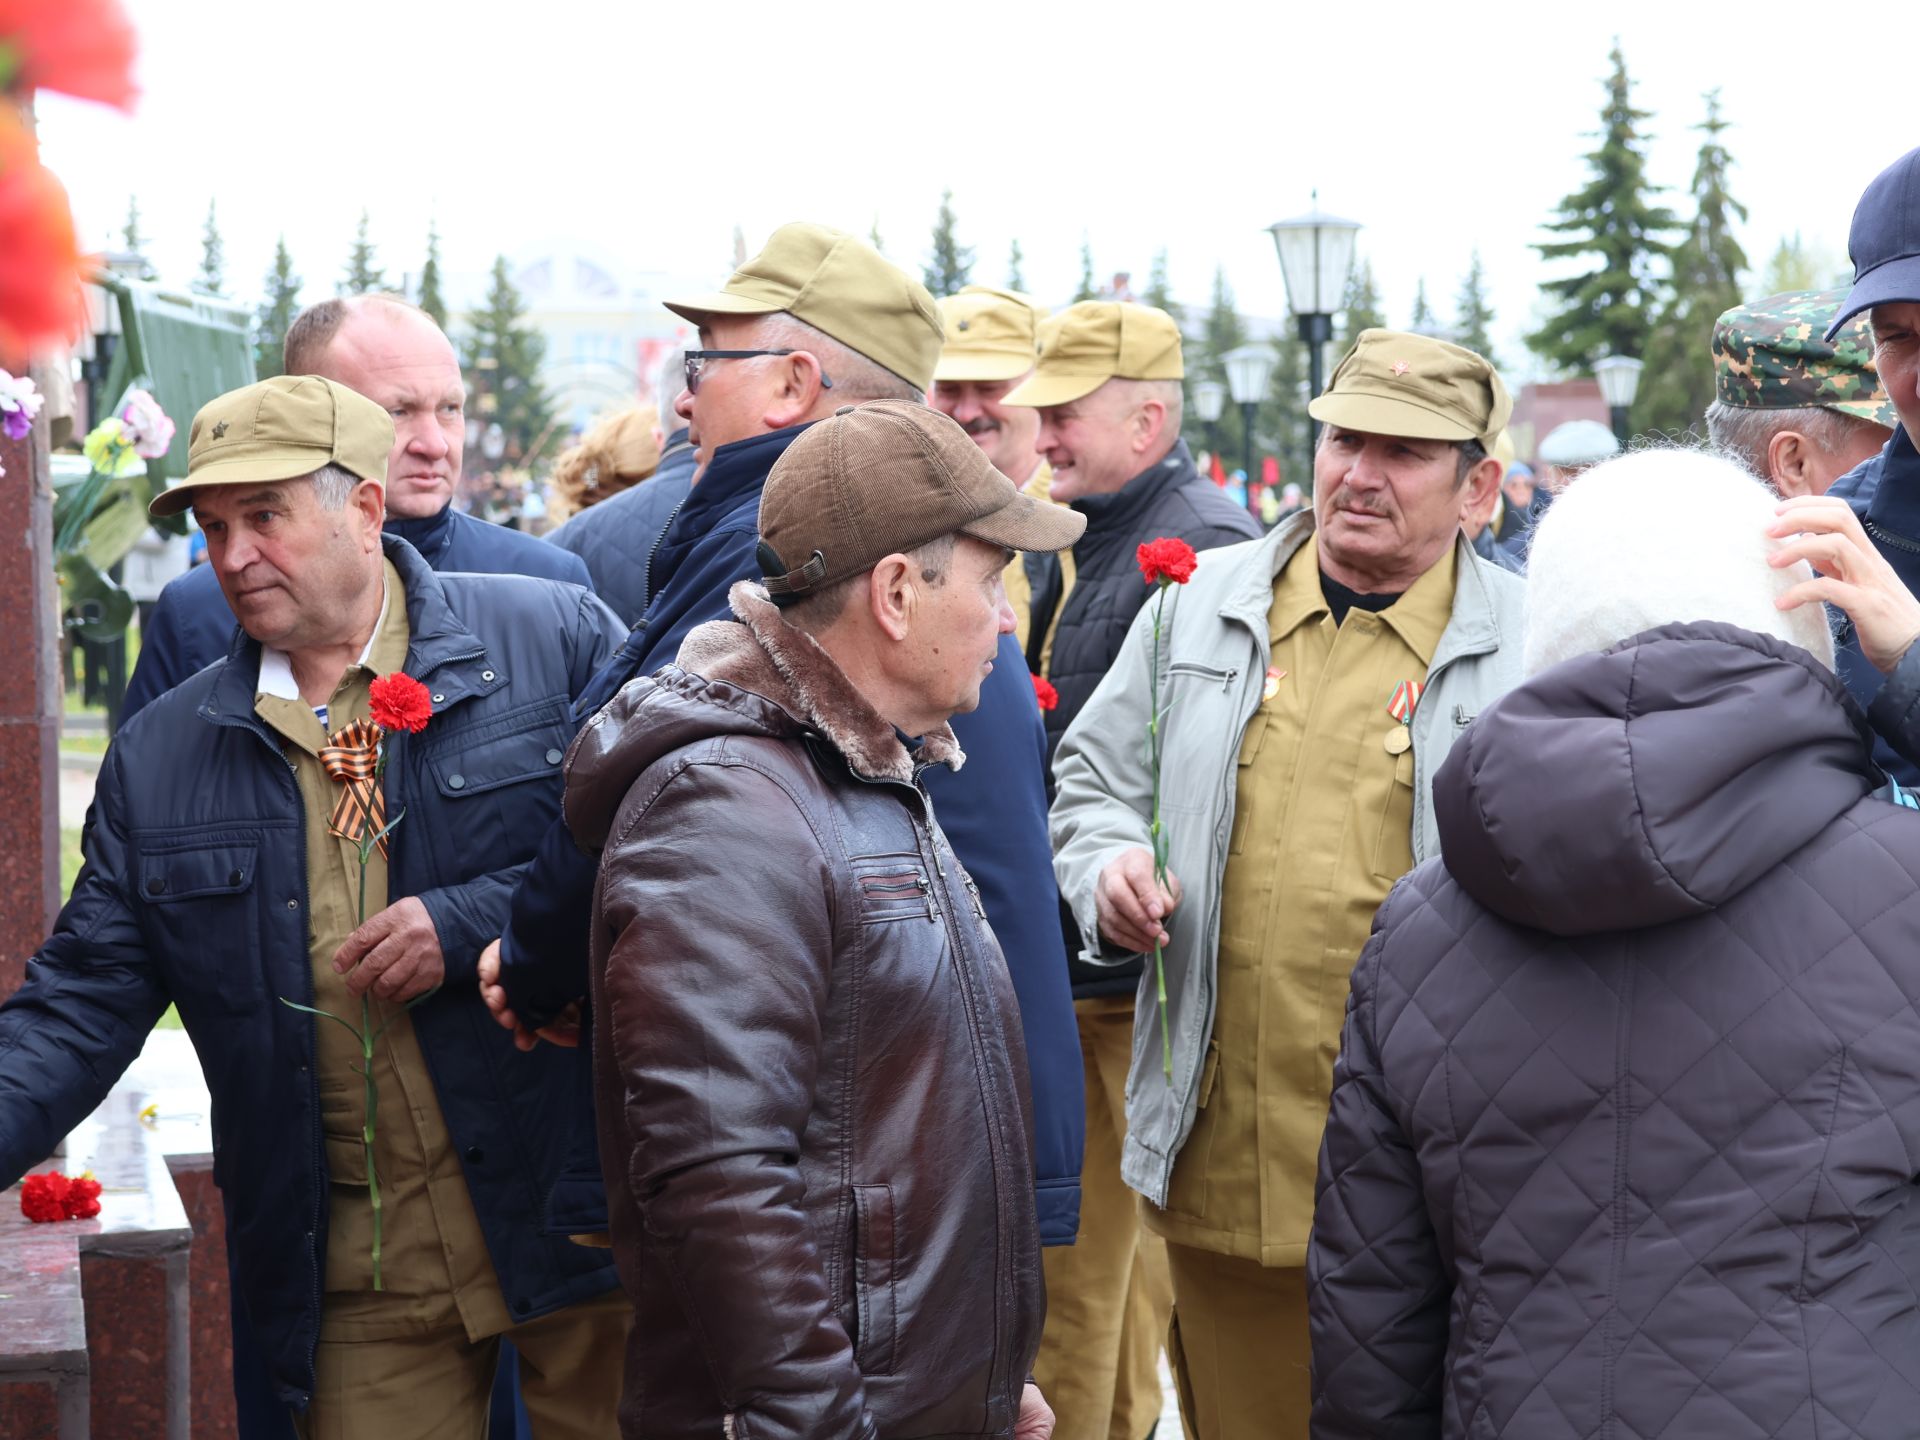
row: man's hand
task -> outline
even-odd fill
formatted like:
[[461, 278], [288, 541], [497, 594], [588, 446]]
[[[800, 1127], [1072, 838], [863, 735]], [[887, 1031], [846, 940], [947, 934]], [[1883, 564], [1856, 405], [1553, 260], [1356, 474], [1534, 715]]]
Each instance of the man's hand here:
[[516, 1047], [522, 1051], [529, 1051], [542, 1039], [564, 1047], [576, 1047], [580, 1042], [579, 1005], [571, 1003], [547, 1026], [532, 1031], [522, 1025], [510, 1007], [504, 987], [500, 982], [500, 941], [496, 939], [483, 949], [478, 962], [478, 976], [481, 998], [496, 1022], [513, 1033]]
[[1817, 601], [1829, 602], [1850, 616], [1863, 654], [1881, 673], [1891, 672], [1920, 636], [1920, 604], [1864, 532], [1858, 517], [1845, 501], [1830, 497], [1800, 496], [1781, 502], [1767, 533], [1783, 542], [1768, 560], [1777, 569], [1803, 559], [1815, 569], [1816, 576], [1793, 587], [1774, 600], [1782, 611]]
[[1182, 891], [1178, 878], [1168, 871], [1165, 887], [1155, 882], [1153, 854], [1143, 847], [1125, 851], [1103, 869], [1096, 886], [1097, 921], [1101, 935], [1113, 947], [1132, 952], [1149, 952], [1156, 943], [1165, 944], [1169, 938], [1162, 923], [1179, 903]]
[[1029, 1382], [1024, 1388], [1014, 1434], [1015, 1440], [1049, 1440], [1055, 1428], [1056, 1418], [1037, 1385]]
[[370, 990], [378, 998], [397, 1003], [421, 996], [445, 980], [445, 963], [437, 933], [425, 905], [416, 897], [407, 897], [370, 917], [346, 938], [333, 959], [333, 969], [345, 975], [348, 989], [357, 998]]

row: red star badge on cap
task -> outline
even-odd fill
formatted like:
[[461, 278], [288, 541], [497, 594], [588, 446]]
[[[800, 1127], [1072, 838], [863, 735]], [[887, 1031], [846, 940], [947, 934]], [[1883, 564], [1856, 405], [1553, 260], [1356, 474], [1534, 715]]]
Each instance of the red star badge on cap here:
[[1403, 376], [1409, 372], [1410, 368], [1409, 364], [1403, 360], [1394, 362], [1391, 368], [1393, 374], [1397, 376]]

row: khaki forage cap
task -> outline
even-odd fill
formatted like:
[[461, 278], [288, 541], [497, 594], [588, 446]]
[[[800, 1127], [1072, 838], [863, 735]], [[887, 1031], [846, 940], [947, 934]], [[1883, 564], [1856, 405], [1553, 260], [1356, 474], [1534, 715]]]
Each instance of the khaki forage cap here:
[[824, 226], [796, 221], [776, 229], [763, 249], [739, 268], [720, 291], [667, 303], [665, 308], [699, 326], [710, 316], [752, 316], [786, 313], [832, 337], [923, 392], [931, 386], [943, 336], [940, 318], [930, 293], [862, 239]]
[[1048, 317], [1045, 308], [1029, 296], [1013, 290], [973, 284], [937, 302], [944, 327], [944, 343], [934, 377], [937, 382], [999, 382], [1023, 376], [1035, 366], [1038, 346], [1037, 328]]
[[958, 424], [939, 411], [902, 401], [882, 400], [844, 408], [802, 432], [776, 461], [763, 487], [759, 513], [759, 555], [769, 594], [784, 603], [862, 573], [890, 554], [904, 552], [956, 532], [1015, 550], [1060, 551], [1072, 545], [1086, 528], [1083, 514], [1028, 497], [987, 461], [982, 451]]
[[1076, 304], [1043, 322], [1039, 328], [1039, 358], [1034, 376], [1007, 396], [1004, 403], [1036, 407], [1062, 405], [1090, 394], [1109, 379], [1178, 380], [1184, 376], [1179, 328], [1169, 315], [1158, 308], [1123, 302], [1085, 301]]
[[211, 486], [254, 485], [304, 478], [331, 462], [364, 479], [384, 483], [395, 430], [387, 410], [343, 385], [319, 376], [282, 376], [234, 390], [207, 403], [196, 415], [190, 431], [189, 470], [185, 479], [153, 498], [148, 511], [157, 518], [176, 514], [190, 507], [195, 489]]
[[1510, 418], [1513, 405], [1507, 389], [1490, 363], [1473, 351], [1428, 336], [1380, 329], [1363, 330], [1321, 394], [1309, 403], [1308, 412], [1315, 419], [1347, 429], [1373, 434], [1454, 441], [1477, 440], [1491, 452]]

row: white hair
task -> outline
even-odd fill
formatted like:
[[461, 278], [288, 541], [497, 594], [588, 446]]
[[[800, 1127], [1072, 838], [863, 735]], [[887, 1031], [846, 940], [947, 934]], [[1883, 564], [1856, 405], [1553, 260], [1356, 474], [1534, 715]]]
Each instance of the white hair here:
[[344, 508], [348, 497], [361, 478], [338, 464], [328, 463], [316, 470], [311, 477], [317, 508], [328, 511], [338, 511]]
[[761, 317], [756, 333], [760, 347], [785, 348], [811, 353], [832, 382], [832, 396], [848, 404], [877, 399], [893, 399], [923, 405], [927, 402], [924, 391], [822, 331], [783, 311]]
[[1780, 543], [1764, 534], [1778, 503], [1761, 482], [1730, 460], [1700, 451], [1665, 447], [1643, 450], [1594, 466], [1557, 498], [1535, 528], [1528, 563], [1528, 626], [1523, 663], [1529, 676], [1576, 655], [1599, 652], [1646, 630], [1677, 622], [1716, 621], [1765, 634], [1804, 648], [1830, 669], [1834, 662], [1834, 646], [1824, 605], [1812, 604], [1782, 613], [1774, 599], [1812, 574], [1803, 562], [1776, 571], [1767, 562]]

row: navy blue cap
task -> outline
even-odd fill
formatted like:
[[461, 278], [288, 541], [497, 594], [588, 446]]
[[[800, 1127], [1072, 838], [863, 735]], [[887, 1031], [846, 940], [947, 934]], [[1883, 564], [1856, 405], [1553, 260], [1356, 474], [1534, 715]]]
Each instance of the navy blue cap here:
[[1907, 301], [1920, 302], [1920, 148], [1910, 151], [1874, 179], [1863, 194], [1855, 210], [1849, 236], [1849, 254], [1855, 266], [1855, 282], [1824, 336], [1830, 341], [1852, 317], [1879, 304]]

